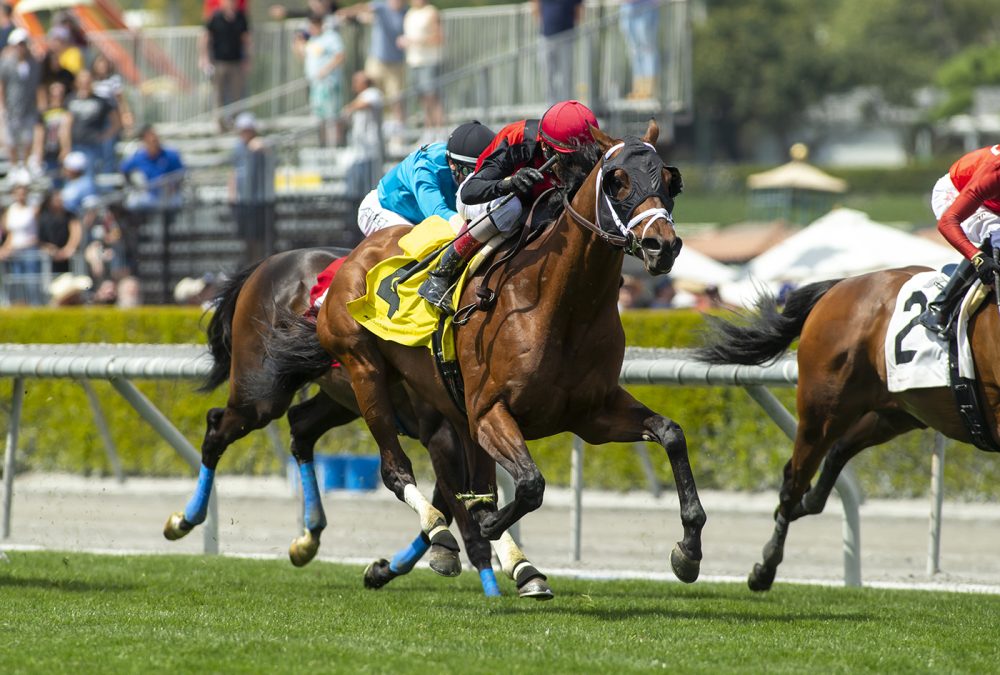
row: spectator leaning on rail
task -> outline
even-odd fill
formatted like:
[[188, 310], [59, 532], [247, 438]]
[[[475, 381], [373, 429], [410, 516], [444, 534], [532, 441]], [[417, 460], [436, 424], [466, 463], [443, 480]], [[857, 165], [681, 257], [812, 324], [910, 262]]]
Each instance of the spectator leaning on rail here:
[[476, 120], [461, 125], [452, 132], [447, 143], [433, 143], [417, 149], [384, 176], [362, 202], [358, 212], [358, 224], [365, 237], [387, 227], [399, 225], [414, 225], [435, 214], [449, 221], [457, 233], [465, 222], [456, 212], [456, 193], [458, 186], [473, 170], [479, 155], [493, 139], [494, 133]]
[[181, 185], [184, 179], [185, 167], [178, 151], [163, 146], [153, 125], [146, 125], [139, 132], [140, 147], [130, 156], [123, 160], [120, 165], [120, 170], [129, 184], [142, 188], [129, 196], [128, 204], [130, 208], [146, 211], [175, 211], [181, 207]]
[[[921, 324], [935, 333], [945, 334], [951, 312], [962, 296], [968, 284], [977, 274], [984, 285], [994, 284], [994, 274], [1000, 273], [1000, 266], [992, 259], [991, 248], [1000, 247], [1000, 145], [994, 145], [966, 154], [953, 164], [948, 173], [937, 181], [931, 194], [931, 207], [938, 220], [938, 229], [951, 245], [961, 252], [964, 258], [936, 299], [930, 302], [927, 309], [918, 319]], [[988, 243], [989, 250], [984, 252], [980, 247]]]
[[36, 122], [39, 114], [37, 101], [39, 84], [41, 79], [41, 69], [31, 52], [28, 33], [24, 29], [18, 28], [11, 32], [8, 41], [11, 49], [0, 61], [0, 115], [6, 122], [6, 138], [8, 155], [11, 165], [15, 166], [25, 162], [32, 148]]
[[[458, 213], [469, 222], [488, 215], [449, 246], [417, 293], [446, 312], [451, 312], [449, 288], [472, 256], [485, 242], [500, 233], [509, 236], [521, 229], [522, 216], [545, 190], [557, 183], [537, 170], [553, 155], [558, 159], [553, 172], [556, 177], [567, 183], [589, 173], [597, 159], [588, 149], [597, 148], [589, 128], [599, 126], [591, 109], [577, 101], [571, 100], [558, 103], [549, 108], [540, 120], [523, 120], [509, 124], [499, 131], [478, 160], [476, 171], [461, 184], [458, 196]], [[500, 203], [502, 197], [514, 194], [514, 198], [504, 204]]]

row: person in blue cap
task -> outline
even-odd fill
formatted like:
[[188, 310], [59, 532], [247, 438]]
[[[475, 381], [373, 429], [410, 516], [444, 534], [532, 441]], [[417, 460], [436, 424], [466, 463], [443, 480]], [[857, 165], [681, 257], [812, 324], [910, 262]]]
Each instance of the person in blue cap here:
[[415, 225], [432, 215], [437, 215], [450, 222], [457, 233], [465, 222], [456, 212], [456, 195], [459, 185], [474, 169], [479, 156], [493, 139], [495, 133], [476, 120], [462, 124], [453, 130], [447, 143], [433, 143], [420, 147], [387, 173], [361, 203], [358, 214], [358, 225], [366, 237], [383, 228], [399, 225]]

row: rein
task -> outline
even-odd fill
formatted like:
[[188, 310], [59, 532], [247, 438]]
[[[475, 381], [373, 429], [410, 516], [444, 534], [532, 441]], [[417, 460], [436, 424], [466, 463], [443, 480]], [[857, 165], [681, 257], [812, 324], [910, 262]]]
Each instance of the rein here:
[[555, 190], [554, 186], [545, 191], [537, 198], [528, 214], [525, 225], [521, 229], [521, 233], [514, 245], [499, 258], [490, 264], [476, 288], [477, 300], [457, 310], [452, 321], [453, 325], [465, 325], [476, 311], [487, 311], [492, 308], [496, 301], [496, 291], [488, 286], [489, 281], [494, 272], [506, 263], [529, 243], [541, 234], [542, 228], [531, 227], [534, 218], [535, 210], [539, 205], [546, 200], [547, 195]]

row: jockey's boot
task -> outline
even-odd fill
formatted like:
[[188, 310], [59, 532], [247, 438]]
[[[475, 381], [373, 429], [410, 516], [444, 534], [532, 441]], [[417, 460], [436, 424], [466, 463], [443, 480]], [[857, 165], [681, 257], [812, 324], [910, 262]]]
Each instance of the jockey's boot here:
[[930, 302], [927, 309], [919, 316], [918, 321], [921, 325], [942, 337], [946, 337], [951, 313], [956, 305], [961, 299], [968, 285], [975, 275], [975, 269], [971, 261], [963, 259], [942, 290], [936, 298]]
[[451, 299], [453, 282], [458, 278], [468, 262], [483, 244], [466, 232], [453, 242], [442, 255], [436, 267], [430, 271], [427, 278], [418, 289], [418, 295], [447, 314], [454, 314]]

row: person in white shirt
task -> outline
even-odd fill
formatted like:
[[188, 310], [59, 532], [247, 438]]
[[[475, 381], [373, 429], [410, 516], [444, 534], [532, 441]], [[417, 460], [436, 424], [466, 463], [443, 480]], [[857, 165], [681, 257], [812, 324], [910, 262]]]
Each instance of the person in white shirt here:
[[26, 176], [14, 176], [13, 201], [0, 217], [0, 229], [5, 237], [0, 249], [0, 261], [8, 261], [9, 276], [6, 280], [11, 299], [16, 304], [41, 305], [41, 288], [42, 256], [39, 246], [38, 233], [37, 206], [28, 202], [28, 187], [30, 179]]

